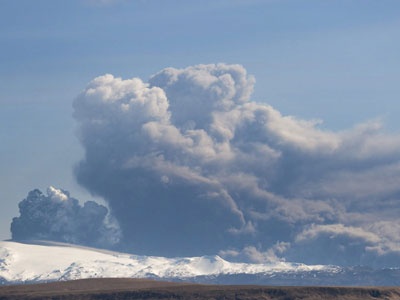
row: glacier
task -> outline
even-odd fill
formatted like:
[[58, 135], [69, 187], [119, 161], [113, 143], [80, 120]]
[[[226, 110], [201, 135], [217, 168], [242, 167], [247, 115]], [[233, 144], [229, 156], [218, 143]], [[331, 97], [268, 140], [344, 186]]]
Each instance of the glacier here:
[[52, 242], [35, 242], [25, 243], [10, 241], [0, 241], [0, 284], [36, 283], [54, 281], [61, 281], [91, 278], [148, 278], [172, 281], [184, 281], [202, 283], [232, 284], [296, 285], [400, 285], [400, 269], [373, 270], [365, 267], [346, 268], [328, 265], [309, 265], [298, 263], [279, 261], [263, 264], [239, 263], [227, 261], [218, 256], [184, 257], [171, 258], [151, 256], [143, 256]]
[[115, 278], [119, 277], [132, 278], [177, 278], [181, 279], [204, 276], [227, 274], [251, 274], [285, 272], [303, 272], [327, 270], [335, 271], [338, 267], [318, 265], [310, 266], [303, 264], [299, 264], [283, 262], [278, 262], [267, 264], [230, 263], [218, 256], [211, 256], [172, 258], [149, 256], [141, 256], [57, 243], [44, 245], [36, 244], [27, 244], [8, 241], [1, 241], [0, 246], [0, 276], [9, 282], [42, 281], [69, 280], [100, 277]]

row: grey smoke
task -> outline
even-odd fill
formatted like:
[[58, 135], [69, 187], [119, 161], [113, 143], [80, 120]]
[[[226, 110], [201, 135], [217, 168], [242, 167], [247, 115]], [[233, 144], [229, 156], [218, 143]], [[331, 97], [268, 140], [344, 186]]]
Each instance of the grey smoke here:
[[105, 198], [122, 228], [124, 236], [122, 242], [126, 250], [146, 254], [173, 255], [197, 255], [221, 253], [227, 257], [254, 260], [286, 259], [316, 263], [400, 265], [399, 211], [400, 173], [400, 135], [384, 133], [381, 123], [375, 121], [357, 125], [345, 131], [335, 132], [321, 129], [319, 120], [304, 120], [284, 115], [266, 103], [257, 103], [250, 100], [255, 80], [241, 65], [214, 64], [193, 66], [183, 69], [167, 68], [152, 76], [147, 83], [138, 78], [124, 80], [109, 74], [95, 78], [74, 102], [74, 115], [79, 125], [79, 136], [86, 154], [76, 169], [77, 181], [91, 192]]
[[78, 244], [90, 246], [111, 248], [118, 243], [121, 235], [117, 223], [111, 219], [105, 206], [100, 205], [93, 201], [87, 201], [81, 206], [77, 199], [72, 198], [67, 191], [50, 187], [47, 190], [47, 195], [36, 189], [30, 192], [27, 197], [19, 203], [20, 216], [13, 218], [11, 226], [12, 240], [46, 240]]

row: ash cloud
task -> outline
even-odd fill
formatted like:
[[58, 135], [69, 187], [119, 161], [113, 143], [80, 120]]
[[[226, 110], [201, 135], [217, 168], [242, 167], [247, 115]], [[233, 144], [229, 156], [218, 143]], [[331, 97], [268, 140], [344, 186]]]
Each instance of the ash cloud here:
[[40, 190], [36, 189], [31, 191], [26, 198], [19, 203], [20, 216], [13, 218], [11, 225], [12, 240], [46, 240], [70, 243], [90, 246], [111, 248], [118, 243], [121, 235], [117, 223], [111, 219], [107, 208], [92, 201], [87, 201], [81, 206], [78, 200], [71, 197], [67, 191], [55, 188], [50, 186], [47, 190], [47, 194], [43, 194]]
[[167, 68], [154, 75], [145, 83], [140, 78], [122, 79], [109, 74], [95, 78], [74, 101], [74, 116], [79, 125], [79, 136], [86, 154], [75, 170], [78, 182], [91, 192], [106, 199], [123, 232], [123, 244], [126, 250], [146, 254], [169, 255], [199, 255], [220, 253], [227, 256], [256, 261], [276, 259], [289, 259], [301, 262], [353, 264], [400, 265], [398, 212], [400, 185], [400, 135], [385, 133], [380, 122], [368, 122], [340, 132], [335, 132], [321, 129], [319, 120], [306, 120], [284, 115], [269, 105], [250, 101], [255, 79], [240, 65], [213, 64], [193, 66], [183, 69]]

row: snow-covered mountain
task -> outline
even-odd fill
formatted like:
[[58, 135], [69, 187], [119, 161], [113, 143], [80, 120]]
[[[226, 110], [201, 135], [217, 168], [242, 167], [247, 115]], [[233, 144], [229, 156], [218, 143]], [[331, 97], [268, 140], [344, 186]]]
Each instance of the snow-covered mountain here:
[[[278, 262], [267, 264], [257, 264], [235, 263], [229, 262], [218, 256], [186, 257], [182, 258], [171, 258], [148, 256], [140, 256], [129, 254], [113, 252], [62, 244], [28, 244], [6, 241], [2, 241], [0, 245], [0, 282], [5, 283], [40, 282], [49, 281], [70, 280], [86, 278], [115, 278], [119, 277], [132, 278], [154, 278], [170, 280], [204, 282], [213, 283], [235, 283], [292, 284], [301, 285], [310, 282], [326, 284], [326, 280], [321, 282], [321, 278], [329, 279], [338, 278], [342, 276], [349, 276], [349, 270], [334, 266], [315, 265], [311, 266], [296, 263]], [[344, 283], [349, 282], [344, 279]]]
[[140, 256], [134, 255], [66, 245], [45, 245], [27, 244], [4, 241], [0, 243], [0, 276], [8, 281], [33, 281], [66, 280], [99, 277], [123, 277], [138, 278], [151, 277], [185, 279], [200, 276], [207, 276], [227, 274], [251, 274], [285, 272], [305, 272], [326, 270], [327, 271], [336, 272], [337, 268], [329, 266], [311, 266], [282, 262], [271, 264], [257, 264], [235, 263], [229, 262], [218, 256], [211, 256], [176, 258], [169, 258], [149, 256]]

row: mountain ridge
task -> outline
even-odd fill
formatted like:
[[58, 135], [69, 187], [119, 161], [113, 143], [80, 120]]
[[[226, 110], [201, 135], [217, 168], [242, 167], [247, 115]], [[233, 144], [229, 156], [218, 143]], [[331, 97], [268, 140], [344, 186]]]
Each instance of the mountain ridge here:
[[309, 265], [279, 261], [266, 264], [254, 264], [229, 262], [218, 256], [182, 257], [172, 258], [137, 255], [59, 243], [40, 241], [28, 244], [11, 241], [1, 241], [0, 246], [0, 280], [1, 284], [20, 283], [36, 283], [52, 281], [64, 281], [91, 278], [149, 278], [181, 282], [187, 282], [229, 284], [253, 284], [298, 285], [400, 285], [400, 269], [384, 269], [378, 270], [362, 267], [345, 268], [337, 266], [323, 265]]

